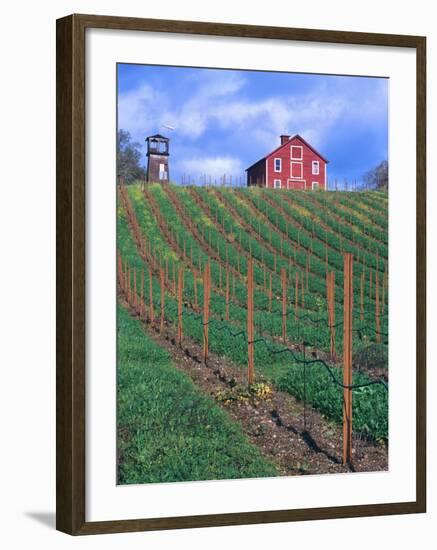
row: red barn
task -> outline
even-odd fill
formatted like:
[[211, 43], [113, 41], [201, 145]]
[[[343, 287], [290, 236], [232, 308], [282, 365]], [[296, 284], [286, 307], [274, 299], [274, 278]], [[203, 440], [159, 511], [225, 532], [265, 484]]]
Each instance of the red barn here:
[[266, 156], [256, 162], [247, 169], [247, 186], [254, 185], [271, 188], [300, 189], [327, 189], [327, 160], [298, 134], [292, 137], [285, 135], [280, 135], [281, 145]]

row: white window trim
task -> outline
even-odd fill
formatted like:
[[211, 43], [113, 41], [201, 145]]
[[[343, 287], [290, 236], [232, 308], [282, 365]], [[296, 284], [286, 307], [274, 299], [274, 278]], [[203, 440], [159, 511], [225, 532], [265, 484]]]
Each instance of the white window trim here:
[[[283, 159], [275, 157], [277, 158], [274, 158], [274, 172], [278, 173], [282, 172], [282, 160]], [[280, 167], [278, 171], [276, 168], [276, 161], [279, 161], [279, 165]]]
[[319, 182], [313, 181], [312, 184], [312, 190], [318, 189], [320, 186]]
[[[303, 162], [297, 162], [291, 161], [290, 166], [290, 179], [302, 180], [303, 178]], [[301, 173], [300, 177], [294, 176], [293, 175], [293, 164], [301, 165], [300, 166], [301, 170], [300, 174]]]
[[265, 188], [268, 188], [268, 176], [269, 172], [268, 161], [270, 159], [266, 158], [265, 165]]
[[[293, 160], [303, 160], [303, 146], [295, 145], [291, 145], [290, 148], [290, 158]], [[293, 156], [293, 148], [296, 149], [300, 149], [300, 157]]]
[[[317, 160], [313, 160], [312, 163], [312, 175], [319, 175], [320, 173], [320, 162]], [[317, 172], [314, 171], [315, 164], [317, 167]]]
[[[280, 179], [275, 179], [273, 180], [274, 188], [275, 189], [282, 188], [282, 183]], [[275, 185], [278, 183], [279, 183], [279, 186]]]

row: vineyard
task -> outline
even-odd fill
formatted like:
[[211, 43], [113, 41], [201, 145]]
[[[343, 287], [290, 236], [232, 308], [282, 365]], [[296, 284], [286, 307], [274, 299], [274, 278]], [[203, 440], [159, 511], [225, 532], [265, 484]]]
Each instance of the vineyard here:
[[119, 483], [136, 483], [379, 470], [387, 469], [388, 441], [388, 196], [380, 192], [321, 192], [138, 184], [118, 186], [117, 228], [118, 328], [118, 429]]

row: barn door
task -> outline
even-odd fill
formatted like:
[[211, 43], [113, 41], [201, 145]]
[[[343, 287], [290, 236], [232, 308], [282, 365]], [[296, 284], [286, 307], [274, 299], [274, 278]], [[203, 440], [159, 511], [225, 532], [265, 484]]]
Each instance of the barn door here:
[[306, 188], [306, 184], [305, 180], [299, 179], [301, 180], [289, 179], [288, 178], [287, 184], [287, 188], [290, 189], [300, 189], [302, 190]]

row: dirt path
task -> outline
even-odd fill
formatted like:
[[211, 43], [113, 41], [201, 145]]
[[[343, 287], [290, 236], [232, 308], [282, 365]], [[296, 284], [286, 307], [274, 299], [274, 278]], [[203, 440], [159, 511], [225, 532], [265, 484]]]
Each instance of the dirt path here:
[[[327, 420], [319, 413], [307, 405], [306, 407], [288, 393], [277, 391], [258, 374], [256, 382], [265, 382], [273, 391], [266, 399], [248, 393], [245, 370], [222, 357], [210, 354], [206, 365], [203, 361], [201, 347], [187, 339], [183, 341], [182, 347], [177, 346], [174, 332], [170, 325], [166, 325], [163, 334], [159, 334], [158, 328], [149, 324], [143, 323], [143, 329], [154, 341], [170, 352], [176, 367], [186, 373], [200, 389], [203, 393], [210, 395], [236, 421], [240, 424], [251, 442], [259, 448], [263, 455], [277, 464], [281, 475], [292, 475], [373, 471], [387, 470], [387, 448], [383, 445], [354, 438], [353, 467], [341, 465], [342, 434], [340, 427]], [[128, 307], [122, 297], [123, 306]]]

